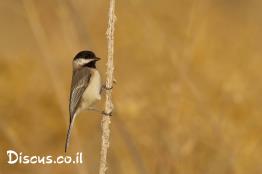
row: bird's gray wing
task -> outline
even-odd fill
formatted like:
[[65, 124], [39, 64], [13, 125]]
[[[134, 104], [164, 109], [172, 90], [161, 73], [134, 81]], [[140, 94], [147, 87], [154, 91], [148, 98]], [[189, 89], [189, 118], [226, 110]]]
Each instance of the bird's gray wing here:
[[82, 96], [89, 83], [91, 76], [91, 75], [90, 71], [88, 67], [85, 67], [81, 69], [74, 72], [73, 73], [71, 88], [70, 97], [69, 112], [70, 110], [70, 122], [71, 122], [75, 114], [80, 102]]
[[65, 152], [66, 152], [69, 145], [69, 141], [71, 133], [72, 127], [73, 127], [75, 114], [79, 104], [82, 96], [89, 83], [91, 76], [91, 74], [89, 68], [85, 67], [81, 69], [73, 72], [72, 82], [71, 86], [70, 99], [69, 109], [70, 115], [70, 121], [69, 126], [66, 137]]

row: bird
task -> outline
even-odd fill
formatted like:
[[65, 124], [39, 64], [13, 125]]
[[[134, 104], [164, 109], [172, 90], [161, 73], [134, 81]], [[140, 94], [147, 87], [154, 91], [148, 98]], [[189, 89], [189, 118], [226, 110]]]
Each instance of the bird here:
[[69, 109], [70, 119], [69, 126], [67, 131], [65, 147], [65, 153], [67, 150], [69, 145], [70, 137], [73, 125], [76, 117], [81, 111], [88, 110], [96, 110], [92, 106], [99, 100], [101, 100], [102, 80], [99, 72], [96, 67], [96, 63], [101, 59], [96, 56], [94, 52], [90, 51], [84, 50], [75, 55], [72, 65], [73, 69], [71, 86], [69, 104]]

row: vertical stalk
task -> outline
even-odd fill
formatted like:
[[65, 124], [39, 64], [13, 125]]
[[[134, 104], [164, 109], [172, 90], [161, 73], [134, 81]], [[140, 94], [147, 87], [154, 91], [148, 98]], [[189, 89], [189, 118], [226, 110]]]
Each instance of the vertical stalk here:
[[[108, 54], [107, 69], [106, 73], [107, 77], [106, 82], [106, 87], [110, 88], [113, 84], [113, 76], [114, 66], [113, 62], [114, 46], [114, 34], [116, 17], [115, 14], [115, 0], [110, 0], [108, 25], [107, 32], [106, 32], [108, 43]], [[110, 116], [103, 114], [102, 122], [101, 123], [102, 131], [102, 135], [101, 152], [99, 174], [105, 174], [107, 169], [107, 153], [109, 146], [110, 131], [110, 127], [109, 127], [111, 122], [110, 120]], [[112, 96], [112, 90], [107, 90], [106, 93], [105, 109], [105, 113], [111, 113], [113, 109]]]

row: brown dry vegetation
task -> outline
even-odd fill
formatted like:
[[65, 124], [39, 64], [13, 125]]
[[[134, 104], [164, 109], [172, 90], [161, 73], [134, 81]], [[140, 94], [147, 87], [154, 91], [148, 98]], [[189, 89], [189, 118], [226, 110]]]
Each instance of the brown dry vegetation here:
[[[118, 83], [113, 90], [115, 110], [112, 122], [111, 145], [109, 151], [109, 174], [221, 174], [262, 174], [261, 158], [262, 154], [262, 112], [261, 108], [262, 84], [261, 78], [262, 56], [261, 42], [262, 38], [262, 2], [258, 0], [233, 0], [223, 1], [219, 0], [153, 1], [140, 0], [124, 1], [119, 0], [116, 5], [117, 21], [115, 37], [115, 77]], [[101, 132], [100, 124], [101, 116], [96, 113], [83, 113], [77, 118], [73, 133], [69, 154], [73, 154], [79, 151], [84, 152], [84, 165], [15, 165], [11, 166], [7, 164], [6, 150], [11, 149], [31, 155], [63, 155], [66, 129], [68, 124], [68, 96], [71, 79], [71, 58], [80, 50], [87, 49], [94, 50], [98, 56], [104, 58], [97, 67], [105, 74], [107, 47], [105, 33], [107, 25], [108, 1], [63, 0], [47, 0], [43, 1], [25, 0], [0, 1], [0, 98], [0, 174], [82, 173], [98, 173]], [[103, 109], [103, 100], [98, 106]]]

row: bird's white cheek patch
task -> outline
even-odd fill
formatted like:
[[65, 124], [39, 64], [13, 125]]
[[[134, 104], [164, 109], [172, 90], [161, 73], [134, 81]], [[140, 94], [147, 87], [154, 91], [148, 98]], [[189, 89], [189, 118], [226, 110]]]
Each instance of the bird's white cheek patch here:
[[84, 65], [94, 60], [92, 59], [77, 59], [76, 62], [76, 64], [80, 65]]

